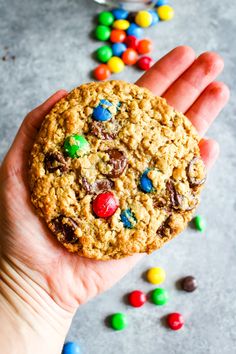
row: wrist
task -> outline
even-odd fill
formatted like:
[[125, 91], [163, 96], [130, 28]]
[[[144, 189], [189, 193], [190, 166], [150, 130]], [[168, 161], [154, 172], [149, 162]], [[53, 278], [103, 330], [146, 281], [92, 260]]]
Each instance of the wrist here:
[[47, 292], [43, 289], [33, 280], [29, 276], [26, 269], [22, 266], [6, 258], [1, 257], [0, 262], [0, 313], [1, 323], [4, 323], [1, 329], [0, 340], [0, 346], [4, 353], [13, 354], [13, 353], [22, 354], [34, 353], [57, 354], [61, 353], [61, 349], [66, 335], [72, 320], [73, 314], [63, 309], [58, 305], [54, 301]]

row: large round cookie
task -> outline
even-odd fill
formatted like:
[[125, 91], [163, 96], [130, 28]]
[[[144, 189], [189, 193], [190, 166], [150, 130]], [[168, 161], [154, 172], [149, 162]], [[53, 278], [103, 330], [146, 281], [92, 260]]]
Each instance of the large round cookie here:
[[199, 138], [194, 128], [185, 116], [166, 104], [166, 100], [154, 96], [147, 90], [134, 85], [119, 81], [85, 84], [75, 89], [56, 104], [52, 110], [45, 118], [32, 150], [30, 162], [30, 185], [32, 202], [51, 230], [62, 244], [70, 251], [86, 257], [105, 260], [124, 257], [135, 253], [144, 252], [150, 253], [181, 232], [191, 218], [199, 201], [199, 194], [205, 179], [205, 168], [200, 156], [198, 144]]

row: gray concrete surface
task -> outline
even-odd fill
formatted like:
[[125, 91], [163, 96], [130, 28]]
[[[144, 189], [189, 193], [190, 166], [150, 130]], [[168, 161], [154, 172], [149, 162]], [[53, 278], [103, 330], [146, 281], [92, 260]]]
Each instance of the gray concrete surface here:
[[[236, 44], [235, 39], [236, 27], [235, 20], [236, 14], [235, 1], [229, 0], [188, 1], [178, 0], [173, 2], [176, 12], [174, 21], [158, 25], [150, 31], [155, 44], [154, 58], [158, 58], [176, 45], [185, 44], [193, 46], [197, 53], [207, 50], [216, 50], [225, 58], [225, 70], [221, 78], [228, 83], [232, 91], [231, 101], [207, 134], [218, 140], [221, 146], [221, 156], [208, 178], [207, 187], [203, 194], [202, 202], [199, 212], [206, 218], [208, 226], [205, 234], [200, 234], [190, 228], [181, 236], [151, 256], [147, 257], [129, 274], [113, 288], [80, 308], [74, 319], [68, 338], [79, 342], [83, 354], [181, 354], [185, 353], [200, 354], [228, 354], [236, 352], [236, 196], [235, 187], [236, 165], [236, 74]], [[7, 46], [12, 54], [16, 56], [15, 61], [0, 61], [0, 158], [4, 156], [25, 114], [54, 91], [60, 88], [68, 89], [90, 80], [89, 71], [96, 65], [90, 55], [98, 45], [88, 37], [92, 27], [92, 17], [100, 8], [90, 0], [0, 0], [0, 56], [4, 56], [4, 47]], [[151, 266], [160, 266], [165, 268], [168, 276], [164, 286], [170, 291], [170, 301], [168, 305], [159, 309], [149, 304], [140, 309], [133, 309], [124, 304], [122, 300], [123, 295], [136, 287], [148, 292], [154, 287], [142, 280], [142, 273]], [[120, 311], [127, 313], [129, 320], [129, 327], [123, 332], [114, 332], [104, 325], [103, 320], [109, 313]], [[172, 310], [182, 312], [186, 320], [186, 327], [177, 333], [171, 332], [162, 325], [160, 319]], [[175, 283], [182, 275], [195, 274], [199, 283], [199, 290], [192, 294], [186, 294], [176, 290]], [[140, 75], [136, 70], [129, 68], [116, 77], [133, 81]]]

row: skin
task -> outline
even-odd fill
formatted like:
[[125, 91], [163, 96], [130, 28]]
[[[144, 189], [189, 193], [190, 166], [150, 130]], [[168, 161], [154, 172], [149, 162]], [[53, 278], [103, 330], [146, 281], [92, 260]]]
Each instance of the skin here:
[[[13, 353], [26, 354], [32, 352], [36, 353], [53, 354], [60, 353], [63, 342], [74, 314], [79, 305], [109, 288], [127, 273], [144, 255], [136, 255], [124, 259], [104, 262], [91, 260], [69, 253], [54, 239], [44, 223], [36, 214], [30, 200], [29, 190], [27, 182], [27, 166], [28, 156], [37, 133], [45, 116], [57, 101], [68, 94], [65, 90], [60, 90], [26, 116], [17, 134], [15, 139], [0, 168], [0, 274], [1, 278], [0, 287], [0, 318], [5, 325], [0, 334], [0, 346], [4, 353]], [[203, 53], [197, 59], [193, 50], [185, 45], [174, 49], [161, 59], [137, 81], [138, 85], [148, 88], [155, 94], [165, 97], [170, 105], [183, 112], [195, 126], [202, 137], [229, 99], [229, 90], [224, 83], [214, 81], [223, 69], [223, 61], [218, 54], [210, 52]], [[216, 141], [203, 138], [200, 143], [201, 156], [209, 169], [215, 161], [219, 153], [219, 147]]]

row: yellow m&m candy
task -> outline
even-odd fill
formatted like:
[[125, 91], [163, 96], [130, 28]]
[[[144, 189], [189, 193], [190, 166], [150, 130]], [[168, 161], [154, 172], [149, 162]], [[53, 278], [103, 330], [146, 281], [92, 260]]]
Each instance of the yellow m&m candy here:
[[174, 16], [174, 10], [171, 6], [167, 5], [164, 5], [157, 8], [157, 13], [160, 19], [160, 20], [165, 21], [171, 20]]
[[124, 19], [118, 19], [120, 20], [115, 20], [113, 23], [113, 28], [123, 30], [127, 30], [130, 25], [129, 21], [128, 21]]
[[111, 57], [107, 63], [108, 67], [112, 73], [118, 73], [122, 71], [123, 71], [125, 64], [124, 66], [124, 62], [118, 57], [115, 56]]
[[147, 272], [146, 276], [148, 281], [153, 284], [160, 284], [164, 282], [166, 277], [166, 274], [163, 268], [159, 267], [153, 267], [155, 268], [150, 268]]
[[153, 21], [152, 17], [151, 13], [150, 13], [147, 11], [139, 11], [135, 17], [135, 22], [138, 26], [143, 27], [149, 27], [152, 23], [152, 19]]

